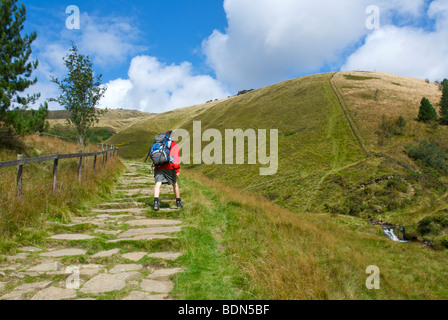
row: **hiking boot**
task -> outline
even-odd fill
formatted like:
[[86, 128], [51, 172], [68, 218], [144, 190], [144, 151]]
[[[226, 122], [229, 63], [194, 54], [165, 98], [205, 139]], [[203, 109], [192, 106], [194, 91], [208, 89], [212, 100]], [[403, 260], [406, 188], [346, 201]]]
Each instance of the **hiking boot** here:
[[177, 200], [176, 203], [177, 203], [177, 207], [178, 209], [182, 209], [183, 207], [182, 200]]
[[153, 204], [154, 211], [159, 211], [160, 209], [160, 201], [158, 200], [154, 200], [154, 206]]

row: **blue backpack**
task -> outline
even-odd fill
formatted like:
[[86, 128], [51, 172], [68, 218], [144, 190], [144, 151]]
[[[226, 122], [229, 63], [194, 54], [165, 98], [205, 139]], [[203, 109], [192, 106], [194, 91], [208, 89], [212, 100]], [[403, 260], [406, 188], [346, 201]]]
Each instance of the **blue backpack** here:
[[170, 158], [170, 154], [172, 142], [171, 138], [165, 134], [160, 134], [155, 137], [155, 141], [150, 150], [150, 156], [154, 164], [154, 166], [158, 167], [166, 165], [172, 162], [172, 159]]

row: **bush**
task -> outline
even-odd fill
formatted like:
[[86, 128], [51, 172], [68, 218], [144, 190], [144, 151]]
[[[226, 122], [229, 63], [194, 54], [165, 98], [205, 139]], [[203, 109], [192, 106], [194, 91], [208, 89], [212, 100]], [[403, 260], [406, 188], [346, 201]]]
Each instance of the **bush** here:
[[436, 110], [427, 98], [423, 98], [421, 102], [420, 108], [418, 116], [419, 121], [425, 122], [436, 121], [438, 120], [438, 116]]
[[9, 128], [0, 126], [0, 149], [3, 149], [14, 150], [18, 152], [22, 152], [25, 148], [25, 146], [23, 143], [14, 132], [12, 128]]
[[448, 155], [443, 151], [435, 144], [431, 142], [426, 141], [422, 141], [418, 146], [413, 146], [407, 147], [409, 157], [415, 160], [419, 160], [428, 166], [436, 170], [442, 171], [446, 171], [447, 167], [446, 160], [448, 159]]
[[248, 93], [252, 91], [254, 91], [254, 89], [250, 89], [248, 90], [243, 90], [239, 91], [237, 95], [240, 96], [238, 95], [242, 95]]
[[444, 125], [448, 125], [448, 81], [446, 78], [442, 83], [442, 98], [440, 104], [440, 110], [441, 124]]

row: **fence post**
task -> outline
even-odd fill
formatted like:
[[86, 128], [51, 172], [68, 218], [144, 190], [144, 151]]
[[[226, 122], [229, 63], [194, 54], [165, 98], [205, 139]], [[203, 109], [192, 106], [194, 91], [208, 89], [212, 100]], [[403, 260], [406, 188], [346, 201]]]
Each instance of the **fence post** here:
[[93, 161], [93, 172], [95, 175], [96, 171], [97, 156], [97, 153], [95, 153]]
[[[57, 187], [58, 169], [58, 157], [54, 160], [53, 173], [53, 193], [56, 194], [57, 192]], [[58, 156], [59, 153], [57, 151], [54, 153]]]
[[82, 180], [82, 158], [83, 160], [82, 154], [82, 150], [83, 149], [79, 150], [80, 155], [79, 159], [78, 168], [78, 178], [80, 184]]
[[[17, 174], [17, 195], [19, 200], [22, 200], [23, 196], [22, 191], [23, 173], [23, 165], [19, 165], [18, 167]], [[17, 160], [21, 160], [25, 157], [21, 154], [18, 154], [17, 156]]]

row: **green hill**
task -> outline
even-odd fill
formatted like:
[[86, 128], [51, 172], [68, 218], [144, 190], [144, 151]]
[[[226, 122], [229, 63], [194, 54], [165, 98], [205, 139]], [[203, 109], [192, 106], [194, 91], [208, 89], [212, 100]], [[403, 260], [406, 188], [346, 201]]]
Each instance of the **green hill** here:
[[[224, 134], [225, 129], [279, 129], [279, 166], [277, 174], [272, 176], [259, 176], [260, 165], [185, 165], [187, 167], [235, 188], [261, 195], [280, 206], [295, 212], [328, 213], [349, 215], [371, 220], [404, 225], [410, 238], [431, 241], [436, 247], [448, 246], [448, 232], [447, 179], [445, 174], [415, 161], [408, 156], [407, 145], [417, 146], [421, 140], [431, 140], [445, 151], [448, 134], [448, 128], [416, 122], [420, 100], [426, 95], [436, 107], [441, 95], [438, 85], [419, 80], [378, 73], [344, 72], [335, 74], [320, 74], [287, 81], [223, 100], [177, 110], [149, 117], [123, 130], [107, 141], [121, 146], [121, 155], [126, 158], [143, 159], [156, 134], [179, 128], [186, 129], [192, 136], [193, 121], [202, 121], [202, 131], [212, 128], [217, 129]], [[399, 135], [392, 125], [401, 115], [407, 124]], [[334, 84], [353, 124], [352, 128], [329, 81]], [[370, 152], [385, 153], [396, 159], [366, 155], [361, 144]], [[355, 130], [359, 135], [359, 140], [355, 135]]]

